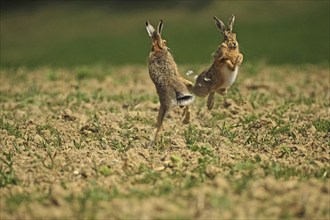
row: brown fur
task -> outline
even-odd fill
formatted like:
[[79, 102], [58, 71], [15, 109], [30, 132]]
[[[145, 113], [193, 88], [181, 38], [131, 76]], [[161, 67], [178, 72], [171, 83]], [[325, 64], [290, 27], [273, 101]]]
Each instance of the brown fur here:
[[193, 84], [189, 81], [180, 76], [178, 72], [177, 66], [173, 58], [166, 45], [166, 41], [161, 38], [162, 21], [161, 20], [158, 26], [157, 31], [147, 22], [147, 30], [152, 40], [152, 46], [151, 51], [149, 55], [149, 74], [151, 79], [155, 85], [159, 97], [160, 103], [160, 107], [157, 120], [157, 130], [155, 136], [155, 140], [156, 140], [162, 128], [162, 124], [165, 116], [173, 106], [177, 105], [181, 106], [186, 106], [184, 112], [185, 115], [184, 122], [188, 123], [190, 119], [190, 112], [188, 106], [194, 99], [192, 95], [188, 91], [187, 86], [192, 87]]
[[229, 26], [229, 30], [225, 30], [224, 24], [215, 17], [217, 25], [224, 35], [224, 38], [214, 56], [214, 59], [212, 64], [209, 68], [205, 70], [197, 77], [196, 82], [194, 86], [189, 88], [194, 94], [200, 97], [206, 97], [208, 94], [208, 101], [207, 105], [209, 110], [211, 110], [214, 104], [214, 94], [217, 93], [222, 95], [226, 94], [230, 86], [227, 82], [231, 76], [228, 76], [226, 69], [233, 71], [243, 62], [243, 55], [239, 51], [239, 47], [238, 43], [236, 39], [236, 34], [232, 33], [232, 27], [234, 20], [234, 15], [230, 20]]

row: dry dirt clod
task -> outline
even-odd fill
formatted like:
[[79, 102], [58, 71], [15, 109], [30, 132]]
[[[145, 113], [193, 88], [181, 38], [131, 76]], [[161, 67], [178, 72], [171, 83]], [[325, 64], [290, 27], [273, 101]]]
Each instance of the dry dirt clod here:
[[77, 119], [76, 118], [70, 109], [64, 109], [62, 114], [62, 118], [65, 120], [69, 121], [73, 121]]

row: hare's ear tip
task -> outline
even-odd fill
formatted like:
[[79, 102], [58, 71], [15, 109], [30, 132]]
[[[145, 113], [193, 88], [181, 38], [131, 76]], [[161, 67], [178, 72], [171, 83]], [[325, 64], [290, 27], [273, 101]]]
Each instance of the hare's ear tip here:
[[147, 22], [146, 20], [146, 26], [150, 25], [149, 24], [148, 20]]
[[216, 15], [215, 17], [214, 15], [213, 19], [217, 19]]

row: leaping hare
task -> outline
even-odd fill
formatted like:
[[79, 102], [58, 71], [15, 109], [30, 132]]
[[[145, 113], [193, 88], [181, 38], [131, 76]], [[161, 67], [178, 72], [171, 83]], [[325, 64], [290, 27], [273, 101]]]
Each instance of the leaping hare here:
[[163, 22], [161, 19], [158, 25], [157, 30], [147, 21], [146, 26], [147, 31], [152, 40], [152, 44], [151, 51], [149, 55], [149, 74], [151, 79], [155, 85], [159, 97], [160, 105], [157, 121], [157, 128], [154, 141], [158, 138], [159, 133], [162, 129], [162, 124], [165, 116], [169, 111], [172, 107], [177, 105], [181, 107], [186, 106], [184, 110], [184, 122], [188, 123], [190, 119], [190, 112], [188, 106], [188, 104], [192, 103], [194, 99], [193, 95], [188, 92], [187, 86], [191, 87], [194, 85], [189, 81], [180, 76], [178, 72], [177, 66], [173, 58], [166, 45], [166, 41], [162, 39], [161, 34], [163, 26]]
[[236, 34], [232, 32], [235, 19], [233, 14], [229, 20], [229, 21], [227, 30], [223, 22], [216, 17], [214, 17], [217, 26], [224, 35], [224, 39], [219, 46], [214, 56], [213, 64], [209, 68], [205, 70], [197, 77], [196, 82], [194, 86], [189, 88], [195, 95], [202, 97], [208, 96], [207, 106], [210, 111], [213, 107], [214, 103], [214, 96], [215, 92], [222, 95], [226, 94], [228, 89], [234, 82], [236, 78], [238, 72], [238, 68], [243, 61], [243, 55], [239, 51], [239, 45], [236, 39]]

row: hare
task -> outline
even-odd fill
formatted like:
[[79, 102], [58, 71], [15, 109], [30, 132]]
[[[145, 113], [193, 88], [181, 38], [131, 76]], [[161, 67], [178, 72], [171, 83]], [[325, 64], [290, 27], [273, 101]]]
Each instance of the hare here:
[[189, 123], [190, 117], [190, 113], [189, 109], [188, 104], [192, 103], [194, 99], [193, 95], [189, 93], [187, 87], [192, 87], [193, 83], [180, 76], [178, 72], [177, 66], [170, 52], [168, 47], [166, 45], [166, 41], [162, 39], [161, 34], [163, 26], [163, 22], [161, 19], [156, 30], [154, 28], [147, 20], [146, 24], [146, 28], [149, 35], [151, 37], [152, 43], [151, 51], [149, 55], [149, 75], [155, 86], [159, 97], [160, 105], [157, 121], [157, 128], [155, 136], [154, 141], [157, 140], [159, 133], [162, 129], [162, 126], [165, 115], [167, 114], [172, 107], [177, 105], [181, 107], [185, 106], [184, 113], [184, 123]]
[[214, 56], [213, 64], [209, 68], [205, 70], [197, 77], [195, 85], [193, 87], [189, 87], [190, 91], [194, 93], [197, 96], [202, 97], [206, 97], [208, 94], [207, 106], [210, 111], [213, 107], [214, 103], [214, 98], [215, 92], [224, 96], [227, 92], [228, 88], [233, 84], [237, 76], [238, 72], [238, 67], [242, 64], [243, 60], [243, 55], [239, 51], [239, 45], [236, 39], [236, 34], [232, 32], [235, 19], [233, 14], [229, 20], [229, 21], [227, 30], [223, 22], [216, 17], [214, 17], [216, 25], [220, 30], [224, 36], [224, 38]]

